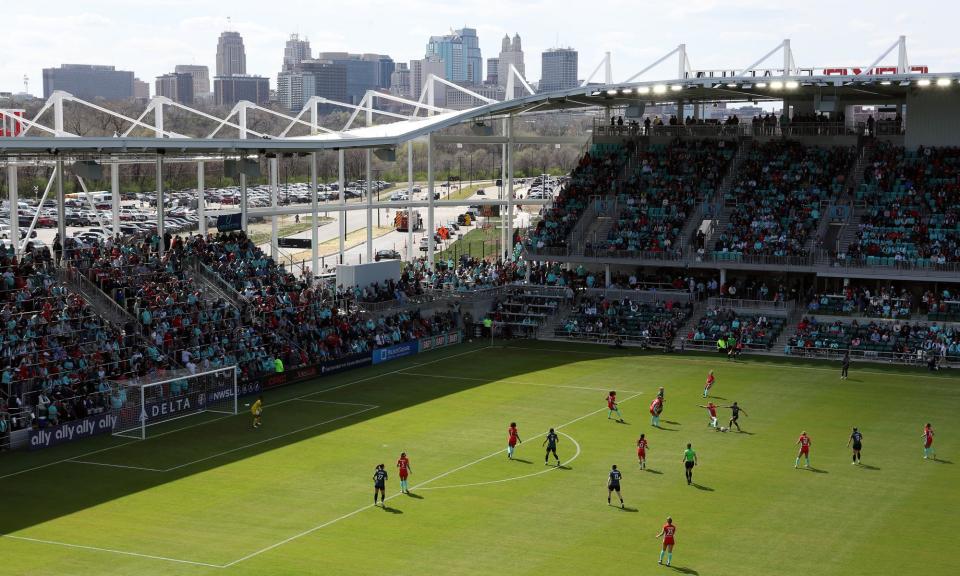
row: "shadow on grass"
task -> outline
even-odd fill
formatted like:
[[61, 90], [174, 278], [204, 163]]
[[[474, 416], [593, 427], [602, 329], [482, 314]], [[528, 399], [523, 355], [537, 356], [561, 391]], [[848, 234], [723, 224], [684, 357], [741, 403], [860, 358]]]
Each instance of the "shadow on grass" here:
[[683, 425], [682, 424], [678, 422], [666, 420], [663, 421], [667, 424], [669, 424], [679, 426]]
[[407, 496], [414, 499], [423, 500], [424, 496], [410, 492], [406, 493], [406, 497]]
[[531, 461], [515, 457], [515, 458], [510, 459], [511, 461], [526, 464], [532, 464], [532, 462]]
[[[632, 357], [644, 355], [630, 348], [600, 355], [556, 352], [558, 347], [573, 352], [585, 350], [582, 344], [539, 343], [527, 340], [515, 346], [488, 348], [484, 343], [464, 344], [404, 358], [374, 366], [334, 374], [264, 392], [265, 426], [253, 434], [249, 429], [249, 414], [242, 407], [236, 416], [204, 414], [149, 428], [146, 441], [103, 435], [42, 450], [9, 452], [0, 455], [0, 494], [18, 494], [17, 498], [6, 500], [7, 507], [0, 516], [0, 534], [12, 534], [29, 527], [244, 460], [373, 419], [502, 380], [604, 357]], [[441, 377], [461, 375], [464, 366], [480, 363], [492, 367], [489, 377], [470, 379]], [[429, 379], [407, 373], [425, 370], [439, 377]], [[62, 490], [62, 479], [69, 476], [72, 490]], [[376, 460], [397, 455], [376, 454]], [[366, 403], [355, 407], [335, 403]], [[305, 395], [311, 395], [309, 403], [298, 399]], [[527, 465], [529, 460], [514, 459]]]
[[664, 472], [655, 469], [647, 468], [642, 471], [645, 471], [654, 474], [658, 475], [662, 475], [663, 473]]
[[881, 468], [876, 466], [870, 465], [860, 464], [860, 468], [861, 468], [874, 471], [881, 470]]
[[387, 512], [393, 514], [403, 514], [402, 510], [401, 510], [384, 505], [382, 509]]
[[830, 473], [827, 470], [815, 468], [816, 467], [809, 467], [804, 469], [807, 469], [805, 470], [815, 473], [822, 474], [826, 474]]
[[635, 513], [639, 511], [637, 508], [630, 507], [628, 506], [623, 506], [625, 507], [619, 509], [623, 512], [628, 512]]
[[936, 458], [936, 457], [932, 459], [934, 460], [932, 461], [943, 464], [953, 464], [953, 462], [948, 460]]
[[699, 490], [711, 492], [712, 492], [716, 491], [713, 488], [694, 482], [691, 485]]
[[699, 576], [699, 572], [697, 570], [687, 567], [682, 567], [673, 565], [669, 567], [674, 570], [683, 574], [687, 574], [695, 576]]

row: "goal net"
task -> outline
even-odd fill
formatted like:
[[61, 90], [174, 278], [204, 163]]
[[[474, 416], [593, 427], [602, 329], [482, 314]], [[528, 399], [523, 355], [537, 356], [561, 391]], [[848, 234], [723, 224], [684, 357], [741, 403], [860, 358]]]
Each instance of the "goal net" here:
[[237, 382], [235, 366], [191, 374], [188, 370], [168, 371], [151, 377], [113, 383], [111, 400], [114, 410], [118, 417], [113, 431], [114, 435], [143, 439], [147, 437], [148, 429], [156, 425], [206, 412], [229, 414], [237, 414]]

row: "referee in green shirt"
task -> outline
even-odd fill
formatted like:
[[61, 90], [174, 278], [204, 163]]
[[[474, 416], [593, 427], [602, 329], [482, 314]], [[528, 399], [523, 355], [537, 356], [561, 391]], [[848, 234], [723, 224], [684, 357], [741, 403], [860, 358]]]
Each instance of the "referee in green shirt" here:
[[692, 484], [693, 467], [698, 464], [696, 452], [692, 449], [692, 445], [688, 443], [683, 455], [683, 462], [685, 469], [686, 479], [688, 485]]

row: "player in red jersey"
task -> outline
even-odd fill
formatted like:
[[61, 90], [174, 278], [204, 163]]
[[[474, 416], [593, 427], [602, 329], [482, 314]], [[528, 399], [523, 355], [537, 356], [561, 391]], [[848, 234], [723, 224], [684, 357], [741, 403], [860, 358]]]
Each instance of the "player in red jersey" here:
[[397, 462], [397, 465], [400, 482], [401, 492], [403, 493], [410, 494], [407, 479], [412, 470], [409, 460], [405, 452], [402, 452]]
[[811, 444], [811, 439], [804, 430], [798, 439], [797, 443], [800, 447], [795, 464], [795, 468], [799, 468], [800, 461], [801, 457], [805, 457], [806, 461], [806, 468], [810, 468], [810, 461], [809, 452]]
[[645, 437], [645, 434], [641, 434], [637, 442], [637, 451], [639, 463], [641, 469], [645, 469], [646, 450], [650, 447]]
[[699, 407], [707, 409], [710, 416], [710, 423], [707, 425], [714, 428], [717, 428], [718, 422], [717, 411], [717, 407], [712, 401], [705, 405], [699, 405]]
[[508, 447], [507, 452], [509, 460], [513, 458], [514, 451], [517, 444], [522, 442], [519, 436], [517, 426], [515, 422], [511, 422], [510, 426], [508, 429]]
[[703, 397], [706, 398], [708, 394], [715, 382], [714, 370], [710, 370], [705, 383], [705, 387], [703, 393]]
[[932, 446], [934, 439], [934, 432], [930, 423], [927, 423], [924, 427], [922, 437], [924, 441], [924, 454], [923, 458], [927, 459], [932, 456], [932, 459], [936, 460], [936, 454]]
[[671, 517], [668, 517], [665, 525], [663, 526], [661, 531], [655, 538], [659, 538], [663, 537], [662, 548], [659, 557], [658, 564], [663, 564], [663, 558], [665, 551], [667, 554], [667, 561], [666, 565], [670, 566], [672, 559], [672, 552], [675, 542], [674, 536], [675, 538], [676, 527], [673, 523]]
[[618, 407], [616, 400], [616, 391], [611, 390], [606, 399], [608, 407], [608, 419], [611, 419], [613, 413], [616, 413], [618, 417], [617, 421], [624, 424], [624, 421]]
[[658, 395], [652, 402], [650, 406], [650, 412], [652, 416], [651, 421], [652, 426], [659, 427], [659, 419], [663, 409], [663, 398]]

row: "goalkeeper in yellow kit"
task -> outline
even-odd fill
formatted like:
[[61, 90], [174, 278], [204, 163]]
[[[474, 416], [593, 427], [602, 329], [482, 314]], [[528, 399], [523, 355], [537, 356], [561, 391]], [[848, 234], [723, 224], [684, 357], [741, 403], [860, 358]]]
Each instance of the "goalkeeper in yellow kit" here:
[[257, 400], [253, 404], [251, 407], [251, 413], [253, 416], [253, 427], [256, 428], [260, 427], [261, 423], [261, 418], [263, 406], [262, 400], [262, 396], [259, 396]]

